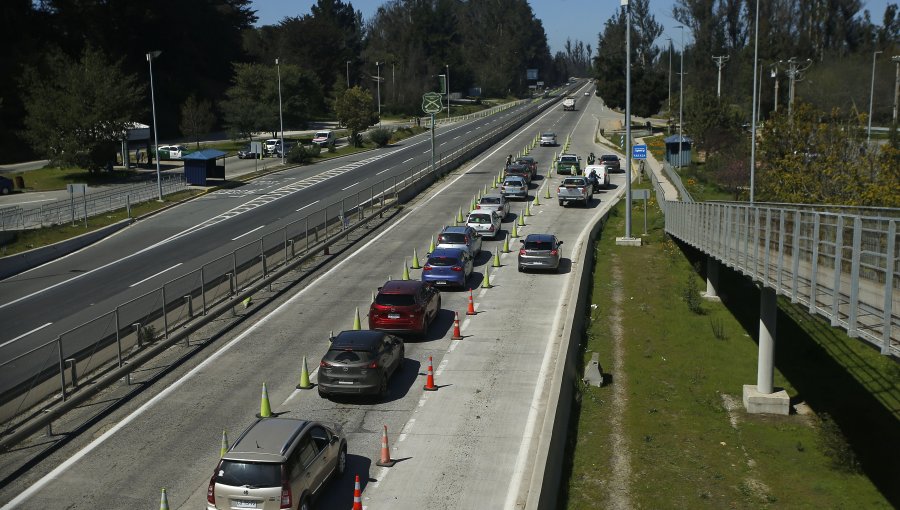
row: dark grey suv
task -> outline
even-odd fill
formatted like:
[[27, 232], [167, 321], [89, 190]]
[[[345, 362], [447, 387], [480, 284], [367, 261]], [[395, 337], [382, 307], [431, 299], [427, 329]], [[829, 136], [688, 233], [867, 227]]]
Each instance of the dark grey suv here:
[[335, 394], [375, 394], [386, 397], [388, 391], [388, 381], [395, 371], [401, 367], [405, 356], [405, 347], [401, 338], [383, 331], [373, 330], [348, 330], [340, 333], [333, 340], [329, 349], [321, 360], [318, 376], [318, 394], [325, 398]]
[[340, 426], [290, 418], [271, 418], [258, 419], [242, 433], [219, 462], [208, 486], [207, 510], [246, 508], [265, 510], [292, 509], [309, 510], [312, 500], [331, 477], [342, 475], [346, 470], [347, 444]]

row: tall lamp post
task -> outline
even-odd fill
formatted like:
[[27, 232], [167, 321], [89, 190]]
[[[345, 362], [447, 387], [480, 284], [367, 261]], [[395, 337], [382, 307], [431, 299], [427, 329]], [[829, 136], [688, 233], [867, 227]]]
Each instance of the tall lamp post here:
[[158, 58], [162, 52], [158, 50], [147, 52], [146, 57], [149, 64], [150, 81], [152, 114], [154, 134], [155, 154], [156, 169], [158, 190], [158, 200], [162, 201], [163, 199], [161, 183], [161, 176], [158, 149], [159, 145], [158, 144], [157, 125], [155, 113], [155, 99], [153, 81], [152, 62], [154, 58]]
[[895, 90], [893, 106], [893, 115], [892, 119], [893, 121], [894, 129], [896, 129], [896, 125], [898, 121], [898, 99], [900, 99], [900, 55], [896, 55], [892, 57], [892, 61], [896, 64], [895, 79]]
[[445, 63], [446, 75], [446, 79], [445, 77], [447, 92], [447, 118], [450, 119], [450, 96], [449, 73], [449, 65]]
[[683, 69], [684, 53], [685, 51], [683, 39], [684, 29], [683, 24], [675, 27], [681, 30], [681, 46], [680, 69], [680, 85], [679, 108], [679, 145], [678, 164], [679, 168], [683, 166], [683, 89], [684, 73]]
[[631, 32], [630, 28], [631, 24], [631, 13], [629, 0], [621, 0], [621, 6], [625, 7], [626, 21], [626, 107], [625, 115], [626, 131], [625, 144], [623, 148], [626, 156], [626, 212], [625, 239], [632, 239], [631, 226], [632, 198], [631, 193], [632, 168], [631, 161], [632, 154], [631, 125], [631, 112], [630, 105], [631, 83], [630, 77], [631, 55], [630, 57], [631, 47], [630, 38]]
[[671, 119], [671, 92], [672, 70], [672, 61], [673, 45], [671, 37], [666, 37], [670, 44], [669, 53], [669, 61], [668, 84], [668, 107], [667, 111], [669, 119]]
[[754, 203], [755, 173], [756, 122], [757, 106], [757, 73], [759, 68], [758, 63], [759, 7], [760, 0], [756, 0], [756, 6], [754, 28], [755, 33], [754, 38], [754, 60], [753, 89], [753, 96], [751, 127], [751, 144], [750, 167], [750, 181], [749, 200], [752, 205]]
[[377, 75], [376, 79], [377, 85], [377, 98], [378, 108], [379, 126], [381, 126], [381, 109], [380, 86], [381, 81], [380, 72], [380, 68], [381, 62], [376, 61]]
[[348, 60], [346, 62], [346, 79], [347, 87], [349, 90], [350, 86], [349, 71], [349, 66], [351, 62], [352, 61]]
[[285, 157], [284, 134], [283, 125], [282, 102], [279, 59], [276, 57], [275, 62], [277, 70], [278, 80], [279, 113], [280, 125], [280, 149], [282, 164], [285, 164]]
[[871, 134], [872, 120], [874, 97], [874, 90], [875, 72], [876, 58], [878, 54], [883, 53], [883, 51], [879, 50], [873, 52], [872, 69], [871, 77], [870, 96], [869, 113], [868, 117], [867, 138], [867, 146], [871, 141]]

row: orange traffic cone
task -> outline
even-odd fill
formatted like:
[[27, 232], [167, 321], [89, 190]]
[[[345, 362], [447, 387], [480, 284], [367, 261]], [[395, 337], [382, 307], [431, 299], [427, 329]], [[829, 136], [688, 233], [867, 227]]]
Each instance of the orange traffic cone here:
[[450, 338], [453, 340], [459, 340], [463, 339], [461, 334], [459, 321], [458, 312], [456, 312], [454, 322], [453, 336]]
[[470, 294], [468, 302], [468, 309], [466, 313], [466, 315], [476, 315], [476, 312], [474, 307], [474, 303], [473, 298], [472, 291], [470, 288]]
[[424, 387], [424, 391], [435, 391], [439, 388], [434, 384], [433, 365], [432, 356], [429, 356], [429, 363], [427, 371], [427, 375], [426, 384]]
[[356, 475], [355, 479], [354, 496], [354, 500], [352, 510], [361, 510], [363, 509], [361, 501], [361, 492], [359, 475]]
[[380, 460], [376, 464], [377, 466], [386, 467], [391, 467], [397, 462], [391, 459], [388, 444], [387, 427], [385, 424], [382, 437], [381, 446]]

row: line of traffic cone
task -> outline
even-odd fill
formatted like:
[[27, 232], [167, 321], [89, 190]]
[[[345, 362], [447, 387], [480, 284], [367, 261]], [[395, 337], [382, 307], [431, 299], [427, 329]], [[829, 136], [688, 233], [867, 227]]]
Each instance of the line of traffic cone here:
[[458, 312], [455, 312], [454, 326], [453, 331], [453, 336], [450, 338], [453, 340], [459, 340], [463, 339], [461, 332], [459, 320], [459, 316]]
[[353, 326], [352, 330], [361, 330], [361, 325], [359, 313], [359, 309], [357, 306], [356, 308]]
[[499, 247], [497, 247], [494, 254], [493, 261], [493, 267], [497, 268], [501, 267], [500, 258], [500, 251]]
[[266, 383], [264, 382], [262, 387], [260, 408], [260, 412], [255, 416], [258, 418], [267, 418], [272, 416], [271, 408], [268, 395]]
[[310, 381], [310, 376], [307, 363], [307, 357], [303, 355], [302, 361], [302, 365], [300, 379], [299, 383], [295, 388], [306, 390], [313, 388], [313, 386]]
[[430, 242], [429, 249], [429, 253], [431, 253], [435, 251], [435, 245], [434, 236], [432, 235]]
[[416, 248], [414, 248], [411, 268], [414, 269], [421, 269], [420, 263], [418, 257]]
[[[514, 238], [514, 239], [519, 237], [516, 222], [514, 222], [512, 228], [511, 232], [509, 237]], [[508, 245], [505, 245], [506, 251], [508, 254]]]
[[470, 294], [468, 300], [468, 308], [466, 314], [467, 315], [472, 316], [477, 314], [474, 307], [474, 302], [472, 290], [470, 288]]
[[223, 429], [220, 447], [220, 457], [224, 457], [229, 447], [228, 439], [226, 430]]
[[354, 496], [352, 510], [363, 510], [361, 499], [361, 493], [360, 480], [359, 475], [356, 475], [355, 478], [354, 492]]
[[523, 211], [522, 214], [518, 215], [517, 224], [519, 226], [525, 226], [525, 220], [524, 222], [525, 215], [525, 211]]
[[410, 279], [410, 277], [408, 267], [406, 260], [404, 260], [402, 277], [401, 279], [405, 281], [411, 280]]
[[[505, 236], [502, 251], [504, 253], [510, 253], [509, 242], [509, 240], [510, 236]], [[515, 224], [514, 227], [515, 229]]]
[[429, 356], [429, 362], [427, 370], [426, 383], [424, 387], [424, 391], [435, 391], [439, 388], [435, 384], [434, 378], [433, 363], [432, 356]]
[[380, 460], [376, 464], [377, 466], [384, 467], [391, 467], [395, 465], [396, 461], [391, 459], [390, 454], [388, 443], [387, 427], [388, 426], [384, 425], [382, 439], [381, 443]]
[[524, 212], [524, 216], [531, 216], [530, 205], [531, 204], [527, 203], [526, 204]]
[[487, 289], [493, 288], [490, 282], [490, 266], [486, 266], [485, 271], [484, 277], [482, 283], [482, 288]]

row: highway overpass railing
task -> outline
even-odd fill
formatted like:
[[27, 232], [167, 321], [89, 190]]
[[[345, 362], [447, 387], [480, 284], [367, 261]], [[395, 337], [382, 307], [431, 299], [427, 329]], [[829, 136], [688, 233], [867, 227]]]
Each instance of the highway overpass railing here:
[[[154, 354], [178, 342], [187, 342], [191, 333], [237, 306], [244, 300], [324, 253], [339, 242], [347, 241], [350, 235], [378, 220], [384, 213], [411, 198], [439, 178], [489, 147], [555, 102], [528, 105], [505, 123], [471, 137], [465, 144], [452, 151], [438, 154], [433, 171], [430, 164], [421, 164], [348, 195], [266, 234], [126, 302], [111, 301], [98, 303], [89, 308], [109, 310], [25, 352], [13, 352], [14, 344], [0, 352], [0, 374], [0, 420], [6, 424], [0, 435], [0, 448], [13, 444], [121, 378], [126, 377]], [[318, 176], [311, 176], [310, 184], [321, 181]], [[48, 407], [47, 413], [40, 413], [40, 407]]]
[[[0, 230], [22, 230], [70, 223], [74, 224], [86, 221], [87, 218], [118, 209], [123, 209], [142, 202], [158, 198], [159, 190], [156, 179], [149, 179], [140, 182], [91, 192], [84, 194], [76, 193], [67, 199], [62, 199], [31, 206], [13, 206], [0, 209]], [[161, 182], [163, 195], [179, 192], [187, 188], [183, 173], [162, 175]]]
[[844, 328], [851, 337], [859, 337], [877, 346], [883, 354], [900, 356], [900, 300], [893, 300], [893, 292], [900, 287], [900, 242], [897, 231], [900, 209], [762, 203], [712, 202], [691, 203], [680, 201], [668, 201], [664, 208], [668, 233], [780, 294], [808, 307], [809, 313], [822, 315], [830, 321], [832, 326]]

